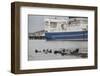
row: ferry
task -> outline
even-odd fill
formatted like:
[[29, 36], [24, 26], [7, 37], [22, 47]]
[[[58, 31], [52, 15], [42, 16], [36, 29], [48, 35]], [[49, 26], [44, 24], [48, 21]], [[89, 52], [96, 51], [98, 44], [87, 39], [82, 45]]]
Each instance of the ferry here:
[[49, 18], [44, 20], [45, 26], [45, 32], [46, 30], [45, 34], [45, 38], [48, 40], [88, 40], [88, 18], [86, 17], [69, 17], [65, 19], [63, 18], [61, 19], [57, 18], [59, 19], [55, 18]]

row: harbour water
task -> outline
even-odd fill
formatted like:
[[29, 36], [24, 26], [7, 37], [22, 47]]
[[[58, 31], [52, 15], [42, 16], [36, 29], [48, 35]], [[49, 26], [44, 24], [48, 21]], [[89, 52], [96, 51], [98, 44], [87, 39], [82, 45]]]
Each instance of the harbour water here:
[[59, 54], [56, 54], [56, 55], [52, 53], [46, 53], [42, 52], [40, 53], [36, 53], [35, 50], [38, 49], [39, 51], [45, 49], [55, 49], [51, 51], [55, 52], [54, 51], [54, 50], [63, 48], [68, 49], [73, 49], [77, 48], [82, 49], [84, 50], [79, 50], [80, 53], [88, 53], [88, 49], [87, 51], [88, 46], [87, 48], [88, 44], [87, 41], [53, 41], [39, 40], [33, 40], [35, 39], [31, 40], [29, 38], [28, 42], [29, 46], [28, 44], [28, 60], [47, 60], [62, 59], [77, 59], [82, 58], [80, 56], [68, 55], [63, 56]]

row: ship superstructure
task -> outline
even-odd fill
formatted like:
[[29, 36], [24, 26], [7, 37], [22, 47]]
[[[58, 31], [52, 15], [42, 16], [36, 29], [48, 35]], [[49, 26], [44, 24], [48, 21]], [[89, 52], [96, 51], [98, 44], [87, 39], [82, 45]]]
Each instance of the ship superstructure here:
[[47, 40], [87, 40], [88, 36], [88, 18], [80, 18], [76, 17], [78, 18], [75, 17], [71, 18], [73, 17], [69, 17], [65, 19], [50, 18], [46, 19], [45, 19], [44, 23], [45, 21], [45, 29], [47, 32], [45, 34]]

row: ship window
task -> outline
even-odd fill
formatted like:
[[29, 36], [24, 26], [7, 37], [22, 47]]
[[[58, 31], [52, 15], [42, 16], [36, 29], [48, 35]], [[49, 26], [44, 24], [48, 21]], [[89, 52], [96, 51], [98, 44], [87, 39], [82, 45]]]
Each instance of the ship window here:
[[52, 28], [56, 28], [57, 27], [57, 23], [55, 22], [50, 22], [50, 27]]
[[88, 20], [83, 20], [82, 23], [84, 24], [88, 24]]
[[45, 25], [48, 25], [49, 22], [47, 21], [45, 21]]
[[64, 29], [64, 24], [61, 24], [61, 27], [64, 31], [65, 27]]

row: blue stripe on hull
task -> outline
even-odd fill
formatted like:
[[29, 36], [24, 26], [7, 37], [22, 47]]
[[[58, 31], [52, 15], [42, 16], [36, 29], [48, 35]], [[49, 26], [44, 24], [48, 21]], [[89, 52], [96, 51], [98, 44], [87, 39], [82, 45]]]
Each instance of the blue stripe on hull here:
[[45, 33], [46, 39], [49, 40], [88, 40], [88, 32], [86, 31], [79, 31], [77, 32], [57, 32], [49, 33]]

